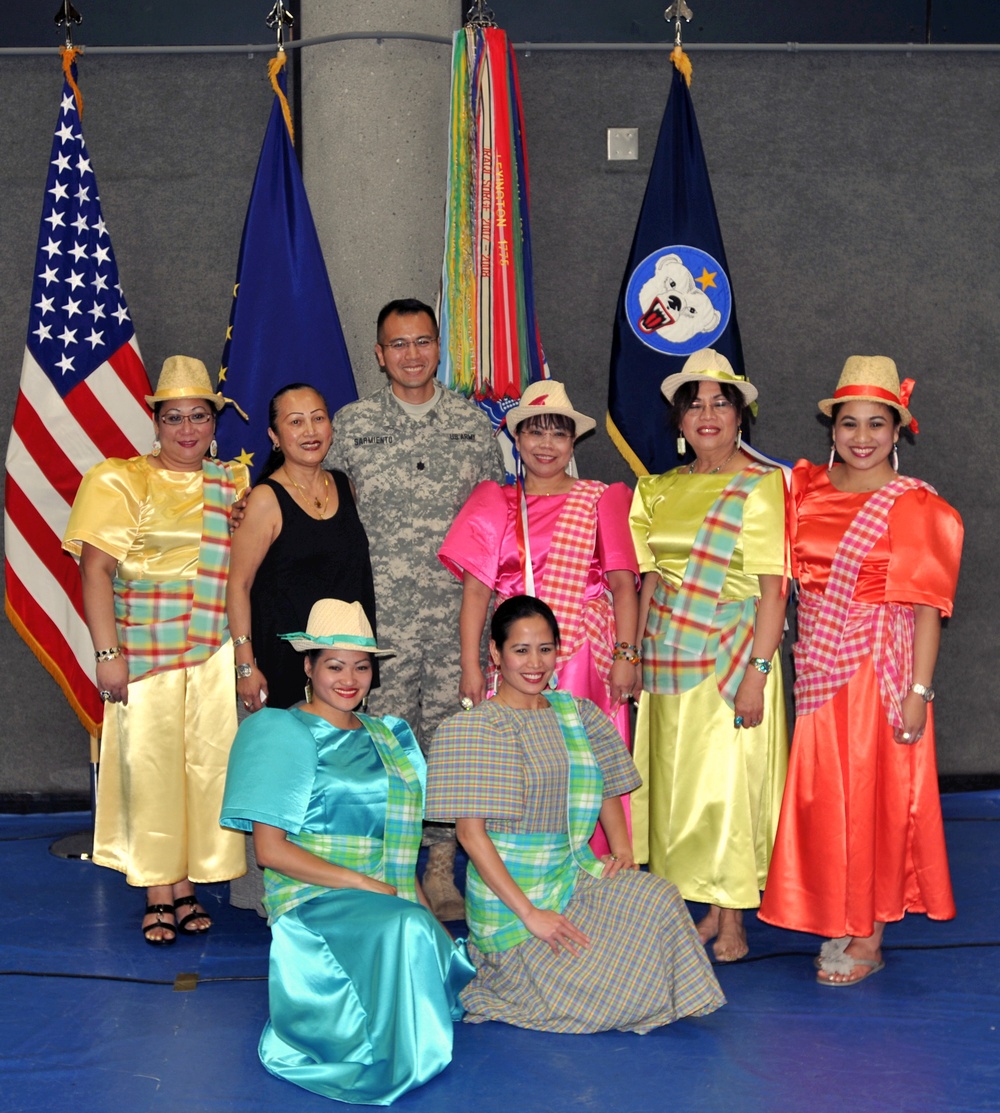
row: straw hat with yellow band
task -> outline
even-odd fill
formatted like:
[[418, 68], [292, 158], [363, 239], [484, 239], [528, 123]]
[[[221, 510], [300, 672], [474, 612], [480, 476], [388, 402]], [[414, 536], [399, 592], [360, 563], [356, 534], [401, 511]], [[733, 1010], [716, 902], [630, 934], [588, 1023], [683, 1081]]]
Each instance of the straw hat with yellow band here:
[[301, 652], [317, 649], [335, 649], [364, 651], [375, 657], [396, 656], [395, 651], [378, 647], [369, 621], [360, 602], [346, 602], [335, 599], [319, 599], [311, 608], [305, 631], [278, 635], [284, 640], [289, 641], [294, 649]]
[[506, 413], [505, 418], [506, 425], [511, 434], [516, 434], [518, 425], [534, 415], [559, 414], [571, 418], [575, 424], [575, 433], [577, 437], [596, 428], [596, 420], [579, 412], [574, 409], [563, 384], [554, 380], [540, 380], [532, 383], [524, 390], [518, 404]]
[[918, 425], [908, 409], [909, 400], [915, 383], [913, 379], [906, 379], [900, 383], [896, 366], [892, 358], [881, 356], [851, 356], [846, 361], [833, 397], [820, 401], [817, 408], [825, 415], [831, 417], [834, 405], [850, 401], [869, 401], [884, 404], [896, 410], [900, 415], [902, 424], [914, 433], [918, 432]]
[[231, 403], [244, 420], [248, 420], [245, 412], [232, 400], [213, 390], [207, 369], [203, 362], [192, 357], [177, 355], [168, 358], [163, 364], [155, 393], [144, 397], [150, 408], [161, 402], [189, 399], [203, 399], [211, 403], [216, 411], [221, 411], [227, 403]]
[[756, 417], [758, 390], [746, 377], [735, 373], [728, 359], [713, 349], [703, 349], [692, 354], [685, 363], [681, 371], [667, 377], [661, 384], [661, 391], [668, 402], [672, 403], [678, 388], [688, 382], [712, 381], [731, 384], [739, 390], [752, 414]]

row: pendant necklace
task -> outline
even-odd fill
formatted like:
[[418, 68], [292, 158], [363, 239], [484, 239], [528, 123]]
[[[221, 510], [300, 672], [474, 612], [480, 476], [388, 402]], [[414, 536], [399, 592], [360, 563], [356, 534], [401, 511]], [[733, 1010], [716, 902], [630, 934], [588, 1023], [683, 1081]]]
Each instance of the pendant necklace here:
[[[740, 451], [740, 446], [737, 446], [729, 456], [717, 467], [707, 472], [698, 474], [712, 475], [720, 472], [722, 468], [726, 466]], [[688, 475], [695, 474], [694, 470], [697, 462], [696, 460], [688, 467]]]
[[301, 486], [289, 475], [288, 477], [292, 483], [299, 492], [304, 502], [308, 503], [312, 502], [316, 510], [320, 512], [320, 519], [324, 516], [328, 507], [329, 497], [329, 479], [328, 475], [324, 474], [324, 481], [325, 499], [322, 504], [318, 496], [309, 496]]

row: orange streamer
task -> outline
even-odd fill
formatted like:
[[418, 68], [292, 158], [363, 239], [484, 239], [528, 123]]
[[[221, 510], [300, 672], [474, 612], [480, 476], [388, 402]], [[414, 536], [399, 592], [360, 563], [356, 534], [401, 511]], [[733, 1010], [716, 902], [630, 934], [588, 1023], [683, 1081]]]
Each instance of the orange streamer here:
[[72, 67], [78, 55], [83, 54], [83, 49], [79, 47], [65, 47], [60, 50], [62, 58], [62, 66], [66, 79], [74, 93], [79, 117], [82, 121], [83, 111], [83, 98], [72, 72]]
[[294, 129], [289, 105], [285, 94], [278, 81], [278, 74], [286, 66], [287, 57], [284, 50], [279, 50], [278, 54], [268, 62], [268, 73], [272, 87], [281, 104], [282, 111], [291, 140], [294, 146]]

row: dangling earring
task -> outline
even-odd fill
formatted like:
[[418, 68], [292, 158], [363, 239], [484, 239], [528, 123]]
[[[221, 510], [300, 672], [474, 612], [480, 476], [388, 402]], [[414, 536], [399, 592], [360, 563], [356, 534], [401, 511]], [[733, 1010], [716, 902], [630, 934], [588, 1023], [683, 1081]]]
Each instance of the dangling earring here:
[[152, 445], [152, 449], [150, 454], [154, 457], [159, 457], [161, 450], [161, 445], [160, 440], [155, 436]]
[[557, 673], [553, 672], [550, 677], [547, 683], [547, 687], [551, 690], [555, 690], [558, 686], [558, 678]]
[[313, 689], [311, 679], [307, 680], [304, 688], [305, 702], [312, 703], [313, 699]]
[[677, 436], [676, 445], [678, 456], [682, 456], [686, 453], [687, 447], [685, 438], [682, 434]]
[[218, 446], [217, 441], [213, 436], [209, 449], [209, 453], [211, 458], [215, 459], [218, 454]]
[[360, 705], [362, 713], [367, 714], [368, 712], [369, 700], [369, 696], [367, 693], [363, 698]]
[[892, 467], [894, 471], [898, 472], [899, 468], [899, 462], [897, 446], [894, 442], [892, 454]]
[[741, 428], [738, 432], [736, 441], [735, 446], [735, 451], [738, 452], [742, 449], [742, 432]]
[[832, 470], [833, 465], [834, 466], [836, 454], [836, 450], [834, 446], [831, 446], [830, 454], [827, 469], [828, 471]]

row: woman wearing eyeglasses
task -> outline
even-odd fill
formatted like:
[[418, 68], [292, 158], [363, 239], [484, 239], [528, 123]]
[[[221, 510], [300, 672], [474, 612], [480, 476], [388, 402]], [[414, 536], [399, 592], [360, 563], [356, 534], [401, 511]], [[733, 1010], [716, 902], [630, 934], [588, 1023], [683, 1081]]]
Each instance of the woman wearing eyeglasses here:
[[742, 910], [758, 906], [768, 871], [787, 765], [787, 734], [778, 649], [785, 617], [785, 505], [782, 472], [754, 461], [743, 448], [740, 433], [743, 414], [755, 401], [758, 391], [719, 354], [709, 348], [691, 355], [682, 369], [661, 384], [680, 437], [694, 453], [694, 460], [662, 475], [639, 478], [631, 510], [632, 531], [643, 582], [640, 598], [642, 685], [636, 728], [635, 759], [644, 783], [632, 796], [635, 857], [675, 884], [685, 899], [710, 906], [697, 927], [704, 943], [713, 939], [716, 962], [736, 961], [748, 953]]
[[104, 703], [100, 786], [95, 823], [94, 861], [124, 873], [129, 884], [147, 889], [142, 931], [147, 942], [160, 947], [174, 942], [178, 933], [197, 936], [209, 930], [212, 921], [194, 895], [194, 884], [231, 880], [246, 871], [242, 835], [218, 826], [229, 750], [236, 728], [233, 650], [224, 609], [230, 545], [229, 509], [249, 483], [245, 466], [216, 461], [215, 416], [228, 400], [213, 390], [203, 362], [176, 355], [165, 362], [155, 394], [145, 397], [152, 409], [155, 436], [151, 453], [129, 459], [107, 459], [84, 475], [62, 543], [80, 561], [85, 617], [95, 650], [97, 683]]

